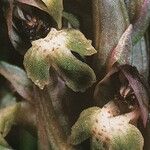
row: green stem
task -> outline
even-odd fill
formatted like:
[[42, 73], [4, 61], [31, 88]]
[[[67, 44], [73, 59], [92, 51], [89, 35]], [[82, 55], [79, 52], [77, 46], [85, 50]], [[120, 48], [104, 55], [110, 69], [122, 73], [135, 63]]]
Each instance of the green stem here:
[[37, 118], [39, 142], [39, 149], [44, 150], [50, 150], [48, 149], [57, 150], [71, 150], [74, 148], [69, 144], [67, 142], [67, 137], [61, 127], [58, 119], [56, 115], [53, 107], [52, 102], [49, 96], [49, 93], [47, 87], [42, 90], [38, 89], [40, 88], [35, 87], [35, 94], [37, 103], [36, 108], [37, 106]]

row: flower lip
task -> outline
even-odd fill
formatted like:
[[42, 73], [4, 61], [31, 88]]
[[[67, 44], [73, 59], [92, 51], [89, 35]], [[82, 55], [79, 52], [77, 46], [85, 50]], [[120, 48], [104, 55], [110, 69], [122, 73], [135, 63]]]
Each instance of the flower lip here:
[[[130, 65], [120, 65], [117, 63], [115, 63], [111, 69], [107, 74], [97, 85], [95, 89], [94, 96], [95, 100], [101, 105], [101, 104], [103, 100], [103, 104], [102, 105], [107, 102], [111, 99], [115, 97], [120, 99], [121, 101], [121, 103], [123, 103], [127, 105], [126, 109], [123, 111], [128, 111], [138, 105], [141, 111], [141, 117], [143, 121], [144, 126], [146, 126], [148, 116], [148, 112], [149, 94], [149, 88], [146, 84], [144, 80], [142, 79], [140, 74], [139, 73], [136, 68]], [[112, 86], [113, 84], [113, 88]]]

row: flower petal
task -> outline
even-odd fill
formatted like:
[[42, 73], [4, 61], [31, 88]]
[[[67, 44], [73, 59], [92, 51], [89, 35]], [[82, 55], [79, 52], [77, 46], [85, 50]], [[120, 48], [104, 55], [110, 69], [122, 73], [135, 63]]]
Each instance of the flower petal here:
[[63, 79], [68, 87], [69, 87], [74, 91], [84, 91], [89, 87], [96, 81], [96, 77], [93, 70], [85, 63], [82, 62], [77, 59], [72, 54], [69, 50], [64, 48], [65, 49], [60, 48], [62, 49], [55, 50], [55, 54], [53, 55], [54, 59], [54, 64], [53, 62], [54, 67], [59, 74]]
[[124, 65], [121, 67], [120, 68], [122, 72], [129, 82], [129, 83], [132, 88], [137, 99], [141, 110], [141, 114], [143, 121], [144, 126], [146, 126], [147, 121], [148, 117], [148, 111], [149, 95], [149, 89], [146, 84], [141, 78], [136, 68], [128, 65]]
[[120, 115], [120, 114], [115, 111], [120, 109], [117, 106], [113, 101], [111, 101], [107, 104], [101, 109], [97, 107], [88, 108], [82, 112], [79, 118], [75, 124], [72, 128], [71, 138], [73, 139], [72, 143], [76, 145], [80, 143], [84, 140], [86, 140], [90, 135], [92, 139], [91, 142], [91, 149], [103, 149], [101, 150], [110, 149], [114, 150], [123, 149], [127, 150], [130, 149], [143, 150], [144, 140], [142, 136], [142, 135], [138, 129], [134, 126], [129, 123], [132, 119], [137, 121], [139, 112], [137, 109], [132, 112]]
[[74, 145], [80, 144], [82, 142], [87, 139], [91, 136], [91, 129], [93, 122], [94, 117], [93, 116], [98, 113], [99, 113], [100, 109], [101, 108], [95, 107], [91, 107], [93, 108], [89, 108], [83, 111], [82, 112], [80, 115], [79, 119], [77, 121], [72, 128], [71, 137], [71, 143]]
[[39, 47], [35, 44], [33, 44], [33, 45], [27, 52], [24, 57], [24, 65], [26, 69], [28, 77], [31, 78], [32, 81], [38, 86], [42, 89], [43, 89], [45, 85], [49, 84], [49, 72], [50, 64], [49, 60], [48, 53], [44, 53], [42, 47], [41, 49], [39, 45]]
[[42, 0], [15, 0], [18, 2], [32, 6], [36, 7], [44, 11], [48, 12], [48, 10], [45, 5], [40, 1]]
[[141, 133], [140, 132], [135, 126], [131, 125], [127, 125], [123, 126], [119, 128], [117, 128], [121, 130], [121, 132], [117, 131], [113, 135], [113, 139], [110, 145], [110, 149], [115, 149], [113, 150], [117, 149], [115, 150], [124, 149], [128, 150], [130, 149], [143, 150], [144, 140]]
[[69, 30], [64, 30], [64, 31], [66, 34], [66, 47], [72, 51], [79, 53], [82, 56], [88, 56], [92, 55], [96, 53], [96, 51], [92, 45], [91, 46], [91, 41], [86, 39], [84, 35], [78, 30], [70, 29], [71, 30], [67, 29]]
[[54, 18], [58, 25], [59, 30], [62, 26], [62, 20], [63, 6], [63, 1], [61, 0], [41, 0], [44, 2], [48, 9], [49, 14]]
[[[67, 30], [63, 30], [57, 31], [56, 29], [52, 29], [49, 34], [45, 38], [37, 40], [32, 42], [32, 46], [25, 55], [24, 60], [24, 65], [27, 72], [28, 77], [37, 85], [42, 89], [43, 89], [45, 85], [49, 84], [49, 69], [51, 65], [55, 68], [58, 73], [63, 79], [66, 83], [68, 87], [75, 91], [83, 91], [89, 87], [95, 82], [96, 78], [94, 72], [87, 64], [80, 61], [72, 54], [69, 48], [73, 48], [73, 51], [77, 51], [79, 54], [86, 55], [90, 55], [96, 52], [89, 42], [83, 35], [82, 33], [77, 30], [71, 29]], [[77, 32], [78, 36], [73, 41], [73, 34], [76, 34]], [[79, 51], [76, 50], [79, 48]], [[76, 43], [80, 43], [79, 45]]]

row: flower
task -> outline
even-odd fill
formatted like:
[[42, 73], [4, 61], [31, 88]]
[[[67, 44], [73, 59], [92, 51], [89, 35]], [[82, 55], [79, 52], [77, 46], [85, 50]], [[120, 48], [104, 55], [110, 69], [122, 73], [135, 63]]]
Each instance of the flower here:
[[142, 135], [138, 129], [132, 124], [131, 123], [132, 121], [136, 122], [140, 113], [138, 109], [135, 109], [131, 112], [123, 114], [120, 114], [119, 107], [112, 101], [111, 101], [105, 105], [102, 109], [98, 107], [92, 107], [85, 110], [81, 113], [79, 118], [75, 124], [73, 125], [70, 139], [71, 143], [75, 145], [80, 143], [89, 138], [91, 138], [91, 148], [93, 149], [97, 149], [101, 150], [106, 149], [111, 149], [115, 150], [120, 149], [132, 149], [141, 150], [143, 149], [144, 141]]
[[76, 58], [73, 54], [73, 52], [81, 56], [79, 57], [89, 56], [97, 52], [91, 44], [91, 41], [86, 39], [84, 35], [79, 31], [74, 29], [65, 29], [58, 31], [57, 30], [52, 28], [48, 35], [45, 38], [37, 40], [32, 42], [32, 46], [27, 52], [24, 57], [24, 65], [28, 76], [39, 88], [43, 89], [45, 85], [49, 84], [50, 68], [51, 67], [53, 67], [61, 78], [63, 79], [67, 86], [73, 90], [74, 91], [83, 91], [89, 87], [95, 82], [96, 78], [93, 70], [85, 63]]
[[123, 103], [124, 106], [127, 105], [127, 108], [124, 109], [127, 111], [131, 111], [130, 108], [135, 107], [133, 106], [138, 105], [140, 109], [141, 113], [141, 117], [143, 121], [144, 126], [146, 126], [148, 117], [148, 113], [149, 95], [149, 88], [148, 86], [142, 77], [137, 70], [136, 67], [134, 67], [130, 65], [120, 65], [117, 63], [115, 63], [111, 69], [107, 74], [96, 86], [94, 94], [95, 99], [99, 105], [103, 105], [113, 98], [118, 98], [122, 101], [119, 102]]

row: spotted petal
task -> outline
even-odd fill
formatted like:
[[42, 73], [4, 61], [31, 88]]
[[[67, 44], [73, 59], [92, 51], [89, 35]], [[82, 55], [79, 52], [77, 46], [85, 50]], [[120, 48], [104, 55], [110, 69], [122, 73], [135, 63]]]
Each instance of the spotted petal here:
[[104, 149], [108, 149], [115, 150], [122, 149], [126, 150], [131, 149], [142, 150], [143, 148], [144, 141], [142, 135], [138, 129], [133, 125], [128, 122], [137, 120], [139, 116], [139, 110], [135, 110], [132, 112], [120, 115], [119, 108], [115, 105], [113, 101], [111, 101], [102, 108], [102, 109], [95, 107], [84, 110], [75, 124], [72, 128], [71, 140], [72, 144], [76, 144], [75, 145], [80, 143], [84, 140], [90, 137], [91, 137], [91, 145], [92, 149], [102, 150]]
[[72, 128], [71, 137], [71, 143], [75, 145], [79, 144], [85, 140], [89, 138], [90, 138], [91, 135], [92, 125], [95, 118], [95, 116], [94, 118], [95, 114], [100, 113], [100, 109], [97, 107], [91, 107], [93, 108], [89, 108], [83, 111], [82, 112], [80, 115], [79, 119], [77, 121]]

